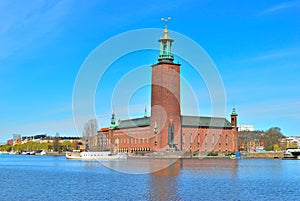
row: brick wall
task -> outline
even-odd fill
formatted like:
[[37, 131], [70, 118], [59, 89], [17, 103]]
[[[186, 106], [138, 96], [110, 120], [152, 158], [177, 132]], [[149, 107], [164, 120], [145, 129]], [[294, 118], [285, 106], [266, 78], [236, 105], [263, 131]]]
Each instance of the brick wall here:
[[157, 146], [153, 148], [156, 150], [165, 150], [169, 148], [168, 143], [168, 126], [174, 124], [174, 137], [178, 144], [181, 142], [177, 141], [180, 139], [181, 123], [180, 117], [181, 113], [180, 108], [180, 65], [171, 63], [159, 63], [152, 66], [152, 73], [151, 106], [151, 129], [154, 130], [155, 121], [157, 122], [158, 134], [157, 138], [158, 138]]

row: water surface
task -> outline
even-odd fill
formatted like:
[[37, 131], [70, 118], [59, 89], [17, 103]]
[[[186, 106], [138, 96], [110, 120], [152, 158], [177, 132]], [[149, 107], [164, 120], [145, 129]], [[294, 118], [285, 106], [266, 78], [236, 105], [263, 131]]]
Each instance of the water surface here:
[[[41, 156], [25, 156], [5, 155], [0, 161], [0, 187], [0, 200], [123, 200], [300, 200], [300, 160], [245, 159], [241, 160], [201, 159], [190, 159], [174, 161], [166, 160], [151, 160], [135, 159], [124, 162], [107, 163], [103, 165], [96, 161], [73, 161], [67, 160], [63, 157]], [[162, 170], [146, 174], [137, 173], [154, 171], [157, 163], [169, 164], [170, 162], [174, 164]], [[127, 174], [113, 170], [120, 169], [124, 172], [135, 172], [136, 174]], [[106, 166], [114, 167], [114, 169], [107, 168]]]

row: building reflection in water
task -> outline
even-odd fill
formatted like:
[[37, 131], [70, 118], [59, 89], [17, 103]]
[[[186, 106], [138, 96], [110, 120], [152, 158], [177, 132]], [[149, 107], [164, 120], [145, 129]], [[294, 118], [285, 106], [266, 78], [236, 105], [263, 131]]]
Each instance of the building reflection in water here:
[[184, 160], [182, 161], [182, 165], [183, 169], [190, 172], [191, 174], [202, 175], [206, 177], [213, 176], [218, 176], [235, 178], [237, 177], [238, 167], [238, 160], [220, 159], [193, 159], [189, 160]]
[[[148, 182], [149, 186], [147, 193], [147, 200], [181, 200], [180, 194], [185, 192], [179, 192], [177, 191], [183, 187], [179, 185], [184, 185], [184, 182], [179, 178], [183, 170], [185, 175], [195, 176], [195, 177], [199, 178], [199, 183], [194, 185], [200, 185], [204, 178], [208, 179], [211, 177], [228, 177], [232, 179], [236, 178], [238, 173], [238, 160], [218, 159], [185, 159], [183, 160], [179, 160], [167, 167], [159, 171], [154, 172], [150, 174], [150, 177]], [[161, 159], [160, 163], [168, 163]], [[184, 189], [189, 189], [188, 187]]]
[[[181, 160], [177, 160], [176, 162], [172, 163], [172, 165], [158, 171], [156, 171], [150, 174], [149, 183], [149, 188], [147, 194], [147, 200], [180, 200], [180, 198], [178, 194], [177, 195], [178, 183], [178, 177], [180, 173], [182, 162]], [[160, 163], [170, 163], [166, 160], [161, 160]]]

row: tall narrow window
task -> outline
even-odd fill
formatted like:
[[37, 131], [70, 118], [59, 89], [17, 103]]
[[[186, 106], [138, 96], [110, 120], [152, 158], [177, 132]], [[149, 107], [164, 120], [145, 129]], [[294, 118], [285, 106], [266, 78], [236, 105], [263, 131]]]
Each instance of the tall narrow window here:
[[185, 148], [184, 149], [185, 140], [185, 134], [183, 132], [182, 137], [182, 146], [184, 150]]
[[207, 134], [205, 134], [205, 153], [207, 150]]
[[228, 135], [226, 133], [225, 141], [227, 147], [228, 144]]

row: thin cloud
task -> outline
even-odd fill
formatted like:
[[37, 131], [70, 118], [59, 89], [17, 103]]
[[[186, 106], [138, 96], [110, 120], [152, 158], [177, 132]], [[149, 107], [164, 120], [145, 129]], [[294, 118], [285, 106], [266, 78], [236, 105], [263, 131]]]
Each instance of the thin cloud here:
[[[277, 118], [277, 114], [280, 114], [280, 118], [294, 116], [292, 117], [297, 117], [300, 111], [297, 109], [300, 108], [300, 102], [297, 100], [278, 100], [274, 101], [267, 101], [256, 103], [258, 102], [248, 104], [243, 106], [241, 105], [240, 111], [241, 109], [249, 115], [255, 115], [258, 119], [259, 117], [263, 118], [266, 118], [266, 114], [275, 118]], [[247, 109], [249, 108], [253, 108], [251, 110]]]
[[28, 2], [24, 3], [23, 6], [15, 6], [15, 3], [6, 4], [1, 6], [3, 11], [0, 15], [0, 22], [2, 25], [0, 29], [0, 42], [1, 46], [0, 51], [0, 60], [3, 60], [8, 57], [12, 55], [20, 49], [32, 43], [37, 39], [48, 33], [52, 30], [56, 30], [62, 16], [66, 15], [68, 9], [68, 5], [63, 1], [55, 2], [50, 4], [46, 2], [43, 2], [28, 4]]
[[298, 48], [285, 48], [287, 49], [283, 49], [275, 50], [263, 53], [262, 54], [247, 58], [242, 60], [243, 62], [247, 62], [252, 61], [250, 62], [263, 61], [268, 60], [279, 59], [294, 56], [300, 56], [300, 49]]
[[266, 14], [274, 12], [285, 9], [299, 5], [300, 2], [298, 1], [294, 1], [290, 2], [286, 2], [270, 7], [264, 10], [259, 14], [261, 15]]

